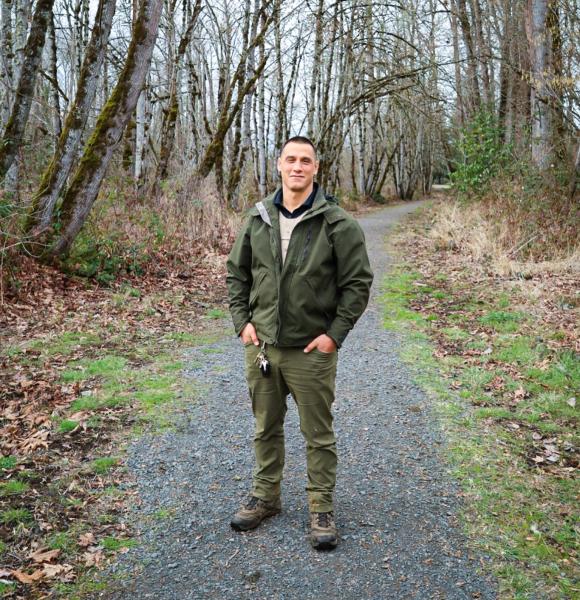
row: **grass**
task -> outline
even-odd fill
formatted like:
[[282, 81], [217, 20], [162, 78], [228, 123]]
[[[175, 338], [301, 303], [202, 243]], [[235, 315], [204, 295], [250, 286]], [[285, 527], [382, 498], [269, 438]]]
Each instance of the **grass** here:
[[28, 509], [22, 508], [10, 508], [0, 512], [0, 523], [10, 526], [11, 525], [16, 525], [30, 523], [33, 519], [32, 515]]
[[478, 319], [480, 323], [492, 328], [496, 331], [505, 333], [518, 331], [519, 323], [523, 320], [524, 316], [522, 313], [514, 312], [508, 312], [500, 310], [491, 310], [486, 314]]
[[7, 596], [13, 593], [15, 589], [15, 585], [10, 583], [6, 583], [0, 582], [0, 596]]
[[59, 583], [55, 584], [54, 590], [58, 598], [65, 598], [68, 600], [83, 600], [87, 598], [93, 597], [100, 592], [106, 591], [108, 587], [108, 583], [94, 581], [90, 573], [81, 575], [74, 583]]
[[[452, 356], [435, 359], [432, 327], [438, 326], [410, 308], [410, 304], [426, 295], [413, 282], [419, 279], [412, 267], [403, 266], [389, 275], [383, 286], [384, 325], [405, 334], [401, 357], [415, 369], [414, 377], [432, 398], [435, 411], [447, 434], [446, 453], [454, 475], [460, 482], [466, 498], [463, 521], [473, 545], [491, 558], [494, 572], [499, 581], [501, 598], [572, 598], [578, 595], [578, 583], [574, 576], [577, 554], [577, 524], [573, 518], [579, 486], [566, 471], [545, 471], [529, 465], [529, 455], [543, 452], [543, 446], [534, 441], [532, 433], [538, 432], [560, 442], [566, 439], [578, 447], [577, 409], [569, 401], [580, 387], [580, 364], [576, 355], [568, 350], [555, 352], [546, 347], [544, 340], [555, 339], [542, 323], [533, 323], [521, 312], [510, 310], [511, 300], [506, 294], [479, 303], [468, 301], [457, 303], [463, 314], [447, 314], [447, 321], [437, 331], [444, 339], [459, 343], [465, 349], [484, 351], [491, 347], [491, 354], [469, 356], [468, 360]], [[490, 329], [491, 337], [477, 338], [475, 322]], [[450, 377], [459, 385], [456, 391], [450, 390], [448, 384]], [[513, 403], [515, 390], [523, 390], [523, 397]]]
[[4, 457], [0, 457], [0, 470], [10, 470], [15, 468], [17, 464], [17, 458], [14, 456], [2, 456]]
[[99, 475], [103, 475], [107, 473], [114, 468], [119, 465], [120, 461], [119, 457], [102, 457], [94, 460], [90, 463], [90, 467], [92, 471]]
[[120, 538], [116, 538], [112, 536], [108, 536], [102, 539], [101, 543], [104, 549], [108, 551], [117, 552], [123, 548], [129, 548], [138, 545], [135, 539]]
[[47, 544], [50, 549], [53, 550], [59, 549], [64, 555], [73, 555], [78, 549], [78, 545], [76, 532], [67, 531], [63, 531], [52, 534], [48, 539]]
[[[108, 582], [96, 581], [95, 570], [83, 568], [83, 548], [79, 543], [79, 535], [90, 527], [108, 555], [135, 545], [130, 530], [117, 533], [124, 493], [111, 483], [122, 477], [123, 452], [113, 448], [142, 431], [153, 432], [178, 426], [178, 413], [194, 396], [194, 382], [182, 375], [184, 364], [181, 354], [185, 349], [215, 343], [226, 333], [223, 324], [216, 321], [226, 315], [220, 308], [195, 317], [200, 321], [191, 322], [191, 312], [186, 310], [189, 321], [177, 314], [178, 330], [167, 332], [166, 323], [139, 323], [138, 315], [133, 311], [135, 319], [122, 321], [126, 306], [131, 303], [138, 308], [147, 303], [140, 300], [140, 292], [127, 288], [113, 300], [119, 310], [108, 325], [84, 331], [71, 331], [56, 335], [48, 331], [40, 338], [22, 341], [0, 348], [1, 357], [8, 356], [15, 368], [38, 372], [49, 361], [57, 386], [62, 383], [68, 397], [78, 389], [82, 392], [67, 406], [61, 403], [52, 413], [52, 440], [59, 449], [47, 471], [39, 463], [38, 474], [31, 472], [30, 480], [21, 469], [24, 459], [19, 456], [0, 456], [0, 528], [1, 532], [0, 559], [10, 555], [14, 568], [27, 568], [29, 551], [22, 551], [24, 542], [60, 550], [62, 560], [75, 565], [75, 583], [58, 582], [56, 578], [40, 582], [38, 591], [54, 597], [79, 598], [91, 597], [106, 589]], [[200, 336], [185, 328], [193, 324], [197, 330], [198, 323], [204, 323], [205, 332]], [[21, 585], [2, 588], [2, 592], [20, 591]], [[161, 511], [156, 518], [167, 518], [173, 513]], [[72, 439], [69, 434], [80, 426], [82, 431]], [[44, 522], [53, 529], [43, 530]], [[84, 462], [87, 455], [95, 460]]]
[[101, 335], [90, 332], [65, 332], [46, 339], [33, 341], [28, 348], [39, 350], [46, 356], [65, 355], [71, 354], [74, 350], [80, 347], [97, 346], [102, 343]]
[[62, 373], [61, 378], [64, 383], [71, 383], [86, 380], [92, 377], [105, 377], [109, 378], [117, 376], [124, 371], [128, 360], [122, 356], [110, 355], [102, 358], [90, 360], [88, 359], [79, 361], [72, 364], [71, 367]]
[[222, 319], [228, 317], [228, 313], [225, 310], [217, 308], [212, 308], [214, 309], [211, 309], [206, 313], [208, 318], [215, 319]]
[[78, 426], [78, 422], [73, 420], [72, 420], [65, 419], [61, 420], [58, 426], [58, 431], [61, 433], [69, 433], [74, 430]]
[[0, 497], [5, 497], [10, 496], [21, 495], [25, 493], [29, 490], [29, 486], [27, 483], [17, 480], [11, 480], [4, 483], [0, 483]]

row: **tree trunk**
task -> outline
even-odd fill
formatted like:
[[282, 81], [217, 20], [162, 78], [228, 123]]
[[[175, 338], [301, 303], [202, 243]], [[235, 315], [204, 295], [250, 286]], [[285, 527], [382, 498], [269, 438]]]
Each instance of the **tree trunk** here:
[[313, 138], [315, 125], [314, 120], [317, 110], [316, 95], [320, 69], [320, 61], [321, 57], [323, 40], [324, 10], [324, 0], [318, 0], [318, 7], [315, 19], [316, 26], [315, 33], [315, 42], [313, 56], [313, 65], [310, 83], [309, 94], [307, 106], [308, 114], [307, 134], [309, 138]]
[[539, 169], [544, 170], [549, 167], [552, 151], [551, 144], [553, 137], [552, 121], [551, 117], [548, 82], [552, 73], [551, 50], [551, 37], [548, 33], [547, 26], [548, 8], [549, 0], [528, 0], [528, 38], [530, 50], [531, 74], [531, 153], [532, 161]]
[[13, 0], [1, 0], [1, 22], [0, 70], [1, 78], [4, 83], [0, 91], [2, 99], [2, 103], [0, 107], [0, 127], [3, 129], [8, 120], [13, 99], [13, 67], [14, 55], [12, 33], [12, 18]]
[[20, 72], [15, 97], [19, 101], [14, 101], [2, 140], [0, 142], [0, 181], [2, 181], [15, 159], [19, 148], [22, 144], [32, 102], [36, 77], [40, 64], [50, 17], [54, 0], [38, 0], [34, 14], [30, 31], [24, 52], [25, 57]]
[[455, 78], [456, 106], [457, 121], [459, 126], [463, 126], [465, 122], [465, 103], [461, 73], [459, 43], [459, 39], [457, 19], [457, 14], [452, 3], [450, 11], [450, 23], [452, 35], [453, 49], [454, 74]]
[[55, 146], [62, 131], [62, 127], [60, 105], [60, 100], [58, 82], [57, 49], [56, 34], [54, 22], [54, 17], [51, 12], [50, 18], [49, 41], [50, 45], [49, 62], [50, 66], [51, 88], [53, 116], [53, 131]]
[[63, 198], [61, 213], [60, 233], [49, 253], [56, 255], [65, 255], [82, 227], [95, 201], [107, 168], [114, 152], [118, 146], [124, 130], [132, 115], [145, 82], [157, 36], [163, 0], [142, 0], [138, 17], [134, 24], [131, 43], [129, 47], [126, 61], [118, 81], [109, 99], [98, 118], [94, 131], [87, 144], [79, 165]]
[[75, 162], [83, 131], [96, 95], [99, 79], [114, 16], [116, 0], [100, 0], [90, 41], [87, 47], [75, 98], [66, 116], [62, 132], [59, 138], [52, 161], [43, 173], [39, 187], [33, 199], [26, 227], [26, 231], [37, 234], [49, 227], [53, 218], [54, 208]]
[[480, 96], [477, 65], [477, 58], [473, 39], [472, 28], [466, 4], [466, 0], [456, 0], [457, 14], [461, 28], [467, 55], [467, 72], [469, 87], [469, 116], [472, 116], [479, 108], [481, 104], [481, 96]]
[[143, 89], [140, 94], [137, 103], [135, 114], [135, 147], [133, 177], [136, 184], [139, 183], [143, 175], [143, 164], [146, 136], [146, 113], [147, 93], [145, 89]]

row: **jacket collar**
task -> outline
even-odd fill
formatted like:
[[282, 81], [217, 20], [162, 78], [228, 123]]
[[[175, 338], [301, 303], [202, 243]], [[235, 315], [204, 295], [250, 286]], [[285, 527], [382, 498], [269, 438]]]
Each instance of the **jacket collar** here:
[[[304, 220], [321, 213], [327, 210], [329, 207], [325, 194], [321, 186], [318, 186], [318, 188], [311, 208], [310, 208], [305, 212], [302, 220]], [[272, 223], [279, 224], [279, 211], [274, 202], [277, 194], [281, 193], [281, 187], [268, 196], [262, 203], [267, 212], [270, 217]], [[259, 215], [260, 214], [258, 209], [255, 206], [251, 214]]]

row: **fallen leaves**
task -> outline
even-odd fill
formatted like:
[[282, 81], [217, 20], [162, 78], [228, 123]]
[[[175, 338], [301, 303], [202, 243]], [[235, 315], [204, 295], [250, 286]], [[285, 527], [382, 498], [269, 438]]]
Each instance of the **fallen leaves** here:
[[[99, 381], [85, 373], [86, 381], [63, 381], [62, 374], [74, 364], [76, 371], [83, 377], [83, 361], [93, 359], [104, 353], [136, 351], [130, 361], [140, 366], [139, 350], [145, 339], [157, 340], [175, 332], [196, 332], [205, 312], [225, 299], [225, 256], [209, 255], [207, 260], [201, 258], [170, 268], [164, 268], [161, 259], [143, 278], [127, 278], [106, 289], [76, 278], [71, 278], [49, 267], [27, 260], [20, 290], [12, 297], [5, 295], [0, 311], [0, 456], [9, 458], [0, 474], [0, 479], [23, 481], [27, 487], [27, 493], [0, 499], [0, 510], [13, 509], [21, 521], [8, 525], [0, 524], [0, 537], [6, 545], [0, 577], [3, 584], [17, 583], [17, 592], [23, 597], [46, 593], [54, 583], [72, 581], [87, 568], [102, 568], [110, 551], [105, 552], [100, 541], [108, 536], [130, 537], [130, 533], [121, 518], [128, 491], [116, 497], [99, 493], [106, 487], [118, 484], [117, 475], [98, 476], [86, 466], [94, 456], [111, 454], [115, 434], [131, 421], [133, 405], [97, 408], [98, 412], [88, 409], [70, 410], [72, 401], [89, 399], [100, 394]], [[46, 544], [56, 539], [67, 551]], [[67, 535], [80, 525], [80, 530], [69, 541]], [[63, 419], [77, 427], [61, 428]], [[103, 424], [98, 426], [90, 425], [91, 418]], [[105, 513], [109, 516], [102, 522], [97, 516]]]
[[48, 550], [47, 548], [42, 548], [30, 554], [29, 557], [36, 563], [50, 562], [56, 558], [60, 554], [61, 550], [59, 549]]
[[43, 569], [36, 569], [33, 573], [29, 574], [23, 572], [19, 570], [13, 570], [10, 574], [20, 582], [29, 585], [34, 583], [38, 581], [43, 578], [44, 574]]

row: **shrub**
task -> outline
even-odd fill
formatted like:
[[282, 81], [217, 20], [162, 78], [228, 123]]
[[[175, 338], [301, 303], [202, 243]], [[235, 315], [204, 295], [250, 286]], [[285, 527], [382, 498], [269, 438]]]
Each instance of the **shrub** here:
[[507, 164], [511, 154], [510, 149], [502, 140], [501, 131], [496, 117], [490, 112], [483, 110], [477, 114], [471, 122], [460, 131], [459, 137], [455, 143], [455, 148], [459, 157], [455, 160], [455, 170], [451, 176], [453, 186], [461, 192], [467, 192], [480, 190], [482, 185], [486, 183], [500, 171], [501, 167]]

